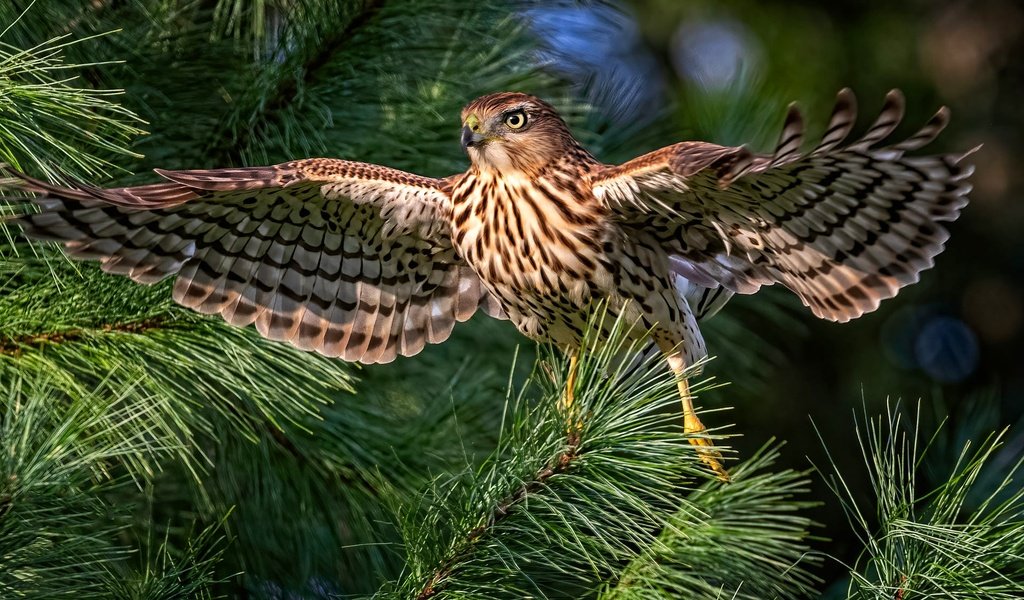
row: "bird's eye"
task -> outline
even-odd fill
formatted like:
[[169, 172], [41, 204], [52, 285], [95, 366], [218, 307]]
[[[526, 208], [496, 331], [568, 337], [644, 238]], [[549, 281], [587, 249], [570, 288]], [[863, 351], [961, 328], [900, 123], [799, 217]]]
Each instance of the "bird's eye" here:
[[505, 125], [511, 129], [520, 129], [526, 124], [527, 118], [524, 112], [520, 111], [516, 111], [507, 115], [504, 120]]

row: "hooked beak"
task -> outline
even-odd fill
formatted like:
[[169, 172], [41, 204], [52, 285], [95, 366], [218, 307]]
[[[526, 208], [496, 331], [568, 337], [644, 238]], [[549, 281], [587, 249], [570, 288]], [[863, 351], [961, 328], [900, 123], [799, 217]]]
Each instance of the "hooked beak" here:
[[464, 151], [471, 147], [478, 146], [487, 140], [485, 136], [472, 130], [467, 124], [462, 128], [461, 137], [461, 144]]

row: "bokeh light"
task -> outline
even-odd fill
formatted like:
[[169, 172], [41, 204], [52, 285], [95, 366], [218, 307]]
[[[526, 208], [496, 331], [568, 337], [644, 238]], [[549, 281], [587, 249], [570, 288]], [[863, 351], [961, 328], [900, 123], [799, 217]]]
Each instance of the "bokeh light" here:
[[938, 316], [925, 322], [915, 341], [915, 355], [920, 368], [933, 379], [942, 383], [952, 383], [963, 381], [974, 372], [979, 360], [979, 349], [977, 339], [973, 331], [962, 320], [948, 316]]
[[556, 3], [549, 6], [533, 7], [524, 12], [531, 29], [541, 43], [539, 58], [553, 72], [573, 82], [579, 94], [611, 121], [620, 124], [628, 124], [651, 119], [666, 102], [664, 79], [655, 59], [644, 46], [635, 18], [621, 6], [608, 3], [582, 4], [566, 4]]
[[672, 39], [670, 56], [676, 72], [682, 79], [698, 86], [708, 92], [721, 92], [739, 83], [753, 71], [760, 60], [760, 51], [754, 38], [739, 21], [721, 19], [705, 21], [687, 21], [680, 24]]

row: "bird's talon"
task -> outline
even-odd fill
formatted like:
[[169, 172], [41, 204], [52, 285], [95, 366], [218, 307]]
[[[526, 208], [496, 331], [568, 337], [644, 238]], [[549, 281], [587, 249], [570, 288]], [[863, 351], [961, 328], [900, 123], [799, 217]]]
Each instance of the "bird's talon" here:
[[721, 463], [722, 456], [720, 452], [715, 446], [713, 440], [700, 434], [705, 432], [706, 428], [692, 409], [692, 404], [688, 403], [689, 397], [688, 388], [684, 397], [684, 433], [687, 434], [689, 443], [695, 446], [700, 460], [713, 471], [719, 480], [725, 482], [730, 481], [730, 476]]
[[705, 437], [688, 437], [689, 443], [695, 447], [699, 458], [716, 476], [720, 481], [727, 482], [731, 480], [730, 476], [728, 472], [721, 463], [722, 455], [715, 447], [712, 440]]

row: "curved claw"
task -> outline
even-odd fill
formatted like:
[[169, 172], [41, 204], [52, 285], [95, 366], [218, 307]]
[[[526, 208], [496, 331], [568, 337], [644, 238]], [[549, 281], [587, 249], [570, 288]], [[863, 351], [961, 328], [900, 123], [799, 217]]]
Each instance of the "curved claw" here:
[[727, 483], [731, 481], [731, 477], [721, 462], [722, 456], [715, 446], [712, 440], [706, 437], [691, 434], [699, 434], [706, 429], [694, 413], [686, 413], [684, 417], [684, 431], [688, 436], [688, 442], [695, 447], [701, 461], [711, 469], [719, 480]]

